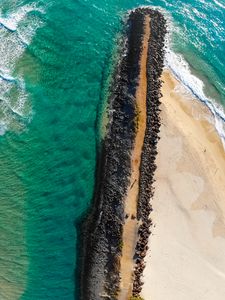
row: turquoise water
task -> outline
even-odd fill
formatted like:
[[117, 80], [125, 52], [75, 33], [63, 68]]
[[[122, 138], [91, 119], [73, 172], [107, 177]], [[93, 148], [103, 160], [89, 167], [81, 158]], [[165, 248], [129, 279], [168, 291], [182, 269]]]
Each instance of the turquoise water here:
[[1, 238], [0, 255], [0, 300], [20, 300], [69, 300], [76, 299], [76, 286], [74, 278], [77, 254], [77, 239], [76, 222], [88, 209], [93, 194], [98, 133], [96, 122], [100, 105], [104, 97], [103, 89], [111, 66], [111, 59], [121, 27], [121, 22], [124, 12], [139, 5], [151, 5], [163, 8], [168, 18], [172, 34], [166, 58], [166, 63], [176, 74], [190, 90], [209, 106], [217, 118], [218, 130], [223, 138], [224, 114], [221, 107], [225, 104], [225, 63], [224, 59], [225, 35], [225, 0], [206, 1], [201, 0], [183, 1], [84, 0], [22, 1], [16, 0], [1, 0], [0, 9], [0, 175], [0, 234]]

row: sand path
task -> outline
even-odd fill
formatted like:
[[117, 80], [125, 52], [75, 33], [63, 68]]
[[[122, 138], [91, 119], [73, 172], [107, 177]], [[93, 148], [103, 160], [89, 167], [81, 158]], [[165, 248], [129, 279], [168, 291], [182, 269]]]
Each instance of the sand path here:
[[212, 121], [212, 117], [205, 106], [198, 101], [182, 94], [184, 90], [168, 72], [164, 72], [163, 77], [164, 83], [162, 89], [163, 96], [162, 101], [162, 124], [158, 149], [159, 153], [156, 162], [158, 166], [155, 177], [155, 194], [152, 203], [154, 211], [151, 215], [153, 222], [156, 226], [149, 241], [150, 249], [146, 258], [147, 265], [144, 271], [144, 284], [142, 295], [145, 300], [225, 300], [225, 153], [214, 126], [208, 120]]
[[137, 211], [137, 200], [139, 189], [139, 178], [140, 174], [139, 170], [141, 159], [142, 148], [144, 140], [146, 125], [146, 104], [147, 82], [146, 69], [147, 61], [148, 43], [150, 35], [150, 17], [147, 15], [145, 22], [144, 30], [143, 47], [140, 62], [140, 70], [139, 85], [137, 89], [136, 96], [137, 111], [139, 112], [138, 117], [138, 127], [136, 137], [135, 136], [134, 148], [132, 152], [131, 167], [132, 171], [131, 175], [130, 184], [125, 200], [125, 214], [130, 215], [125, 221], [123, 229], [123, 245], [121, 261], [121, 268], [120, 272], [121, 282], [120, 286], [121, 288], [118, 299], [121, 300], [127, 300], [131, 295], [132, 289], [134, 261], [133, 259], [137, 238], [138, 224], [137, 220], [132, 218], [132, 215], [136, 217]]

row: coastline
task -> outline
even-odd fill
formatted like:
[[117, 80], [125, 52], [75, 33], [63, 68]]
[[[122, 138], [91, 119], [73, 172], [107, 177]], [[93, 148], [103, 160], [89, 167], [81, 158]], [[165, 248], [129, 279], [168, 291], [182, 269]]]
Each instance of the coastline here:
[[[121, 57], [116, 67], [111, 85], [108, 109], [108, 121], [106, 132], [98, 159], [97, 177], [95, 195], [91, 212], [85, 222], [81, 266], [81, 300], [111, 299], [116, 300], [138, 299], [143, 296], [145, 300], [156, 299], [191, 299], [197, 295], [202, 299], [210, 282], [212, 273], [219, 278], [225, 277], [225, 262], [222, 271], [219, 265], [214, 265], [214, 260], [220, 261], [219, 256], [225, 248], [225, 206], [223, 202], [225, 195], [225, 187], [222, 188], [225, 175], [225, 155], [222, 143], [216, 131], [210, 111], [206, 106], [192, 98], [167, 69], [163, 71], [164, 43], [166, 31], [166, 21], [160, 12], [145, 7], [129, 12]], [[217, 297], [216, 291], [221, 287], [216, 281], [214, 291], [207, 300]], [[199, 279], [199, 287], [192, 293], [193, 277], [195, 288]], [[207, 269], [209, 274], [206, 281], [202, 280]], [[222, 238], [219, 242], [214, 240]], [[146, 29], [149, 22], [149, 30]]]
[[206, 106], [186, 93], [184, 89], [167, 69], [163, 74], [161, 117], [161, 125], [160, 140], [158, 144], [158, 155], [156, 161], [157, 167], [154, 186], [155, 192], [151, 201], [153, 209], [151, 216], [154, 225], [149, 242], [149, 249], [145, 261], [146, 265], [143, 278], [144, 283], [141, 295], [146, 300], [179, 299], [186, 300], [195, 298], [209, 300], [214, 299], [223, 300], [225, 292], [224, 284], [225, 272], [225, 261], [223, 257], [225, 246], [225, 189], [224, 185], [225, 171], [225, 154], [222, 143], [213, 123], [214, 119]]

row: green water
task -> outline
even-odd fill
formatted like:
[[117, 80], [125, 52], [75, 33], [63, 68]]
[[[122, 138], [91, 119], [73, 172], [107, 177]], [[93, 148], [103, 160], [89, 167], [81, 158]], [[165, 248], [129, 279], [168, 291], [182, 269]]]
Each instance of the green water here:
[[[183, 54], [192, 67], [193, 72], [209, 85], [206, 94], [219, 103], [224, 103], [225, 96], [222, 46], [225, 40], [223, 27], [225, 21], [223, 8], [213, 3], [206, 4], [193, 0], [185, 4], [178, 0], [172, 4], [168, 1], [156, 1], [80, 0], [26, 1], [7, 0], [0, 3], [2, 19], [0, 29], [0, 134], [0, 188], [0, 232], [1, 236], [0, 259], [0, 299], [7, 300], [19, 299], [24, 300], [69, 300], [76, 299], [76, 285], [74, 277], [77, 253], [77, 232], [75, 224], [88, 208], [93, 195], [98, 133], [96, 122], [104, 96], [103, 87], [106, 83], [108, 71], [111, 67], [111, 57], [116, 45], [118, 35], [121, 31], [123, 14], [129, 9], [142, 4], [164, 7], [173, 18], [174, 43], [173, 49]], [[193, 8], [204, 15], [213, 14], [219, 27], [211, 28], [208, 19], [200, 18]], [[199, 31], [199, 26], [205, 26], [206, 31]], [[192, 91], [199, 95], [198, 91], [191, 85]], [[216, 50], [212, 47], [215, 43], [219, 44]], [[193, 56], [197, 62], [193, 64]], [[9, 80], [9, 75], [15, 79]]]

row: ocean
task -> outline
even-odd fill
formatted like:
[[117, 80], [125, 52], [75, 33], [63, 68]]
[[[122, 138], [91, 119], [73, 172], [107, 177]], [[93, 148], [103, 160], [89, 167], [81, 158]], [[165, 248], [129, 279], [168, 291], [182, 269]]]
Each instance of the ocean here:
[[165, 63], [182, 82], [190, 92], [207, 105], [215, 116], [217, 129], [223, 141], [225, 141], [225, 63], [224, 59], [225, 39], [225, 0], [207, 0], [175, 1], [163, 0], [153, 1], [123, 0], [49, 0], [44, 1], [0, 0], [0, 177], [0, 300], [68, 300], [77, 299], [77, 284], [75, 277], [79, 253], [78, 224], [81, 217], [88, 211], [92, 198], [95, 180], [96, 152], [99, 140], [99, 122], [102, 109], [107, 97], [107, 86], [112, 70], [124, 16], [127, 11], [138, 6], [149, 5], [161, 10], [167, 17], [169, 30], [166, 53]]

